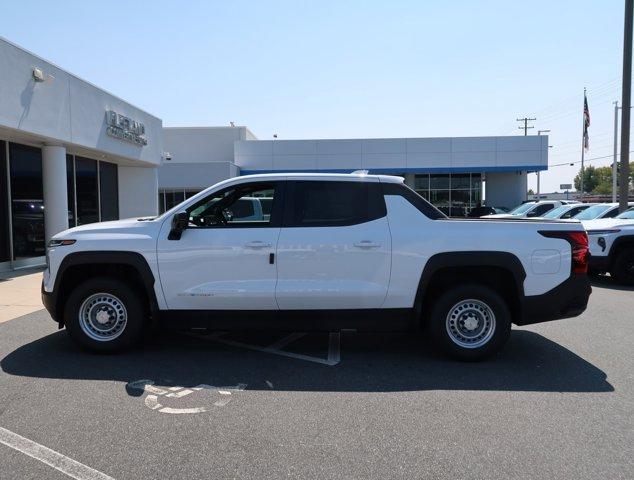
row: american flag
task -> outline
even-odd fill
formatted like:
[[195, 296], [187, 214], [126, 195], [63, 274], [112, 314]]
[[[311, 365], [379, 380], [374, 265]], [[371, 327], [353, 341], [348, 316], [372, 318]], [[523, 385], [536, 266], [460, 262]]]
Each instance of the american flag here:
[[587, 98], [584, 92], [584, 110], [583, 115], [584, 119], [583, 138], [583, 144], [585, 149], [588, 150], [589, 146], [589, 142], [588, 129], [590, 125], [590, 116], [587, 99]]

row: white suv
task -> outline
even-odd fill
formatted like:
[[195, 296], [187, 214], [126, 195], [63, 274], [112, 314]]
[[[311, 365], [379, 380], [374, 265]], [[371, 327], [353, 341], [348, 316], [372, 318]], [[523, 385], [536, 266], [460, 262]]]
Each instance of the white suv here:
[[[239, 177], [224, 181], [194, 196], [157, 218], [124, 220], [74, 227], [55, 236], [48, 247], [48, 266], [43, 277], [43, 301], [51, 315], [82, 346], [102, 352], [127, 347], [139, 339], [143, 326], [150, 323], [182, 329], [197, 327], [226, 330], [272, 328], [295, 331], [327, 331], [346, 329], [369, 331], [405, 331], [428, 330], [435, 343], [454, 356], [468, 360], [479, 359], [500, 350], [510, 334], [511, 323], [523, 325], [578, 315], [585, 309], [590, 291], [587, 279], [587, 237], [580, 223], [479, 220], [451, 220], [402, 183], [402, 178], [370, 175], [277, 174]], [[270, 199], [270, 214], [257, 214], [257, 198]]]

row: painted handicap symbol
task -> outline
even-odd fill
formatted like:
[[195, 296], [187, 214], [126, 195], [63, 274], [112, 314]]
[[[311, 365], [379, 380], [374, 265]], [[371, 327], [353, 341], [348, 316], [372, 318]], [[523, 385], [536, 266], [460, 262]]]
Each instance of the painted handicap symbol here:
[[[154, 381], [147, 379], [142, 379], [130, 382], [126, 386], [126, 390], [139, 392], [140, 395], [147, 394], [145, 398], [144, 403], [149, 409], [168, 414], [191, 414], [207, 412], [215, 407], [222, 407], [226, 405], [230, 402], [233, 393], [246, 389], [246, 384], [239, 384], [235, 386], [225, 386], [221, 387], [205, 384], [201, 384], [195, 387], [189, 388], [178, 386], [159, 388], [154, 385]], [[174, 403], [172, 401], [191, 396], [205, 398], [204, 405], [195, 407], [177, 408], [170, 406], [166, 406], [158, 401], [160, 397], [163, 403]]]

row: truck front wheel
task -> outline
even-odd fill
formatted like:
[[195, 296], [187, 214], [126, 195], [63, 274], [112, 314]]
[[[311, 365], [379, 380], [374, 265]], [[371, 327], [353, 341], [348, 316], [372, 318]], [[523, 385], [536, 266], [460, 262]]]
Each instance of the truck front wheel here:
[[126, 283], [114, 278], [92, 278], [78, 285], [69, 296], [64, 311], [64, 322], [68, 333], [73, 340], [81, 346], [87, 349], [98, 352], [109, 352], [124, 349], [138, 341], [142, 333], [145, 309], [137, 291]]
[[610, 273], [619, 283], [627, 285], [634, 285], [634, 248], [628, 248], [618, 253], [618, 254], [614, 260], [612, 269], [611, 269]]
[[467, 284], [454, 287], [442, 294], [432, 307], [429, 328], [434, 344], [446, 353], [455, 358], [466, 361], [478, 361], [497, 353], [504, 345], [509, 338], [511, 327], [511, 315], [507, 304], [497, 292], [488, 286], [473, 284]]

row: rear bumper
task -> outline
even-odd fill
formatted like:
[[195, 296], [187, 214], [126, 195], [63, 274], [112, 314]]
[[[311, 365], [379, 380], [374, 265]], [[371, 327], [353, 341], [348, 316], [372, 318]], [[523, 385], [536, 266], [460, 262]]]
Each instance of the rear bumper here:
[[592, 254], [589, 258], [589, 269], [593, 271], [600, 272], [604, 272], [608, 271], [609, 267], [609, 256], [605, 255], [606, 256], [592, 256]]
[[514, 323], [518, 325], [526, 325], [538, 323], [577, 316], [585, 311], [591, 291], [591, 287], [587, 275], [583, 274], [573, 274], [571, 277], [553, 289], [541, 295], [531, 296], [526, 296], [523, 300], [520, 314]]

